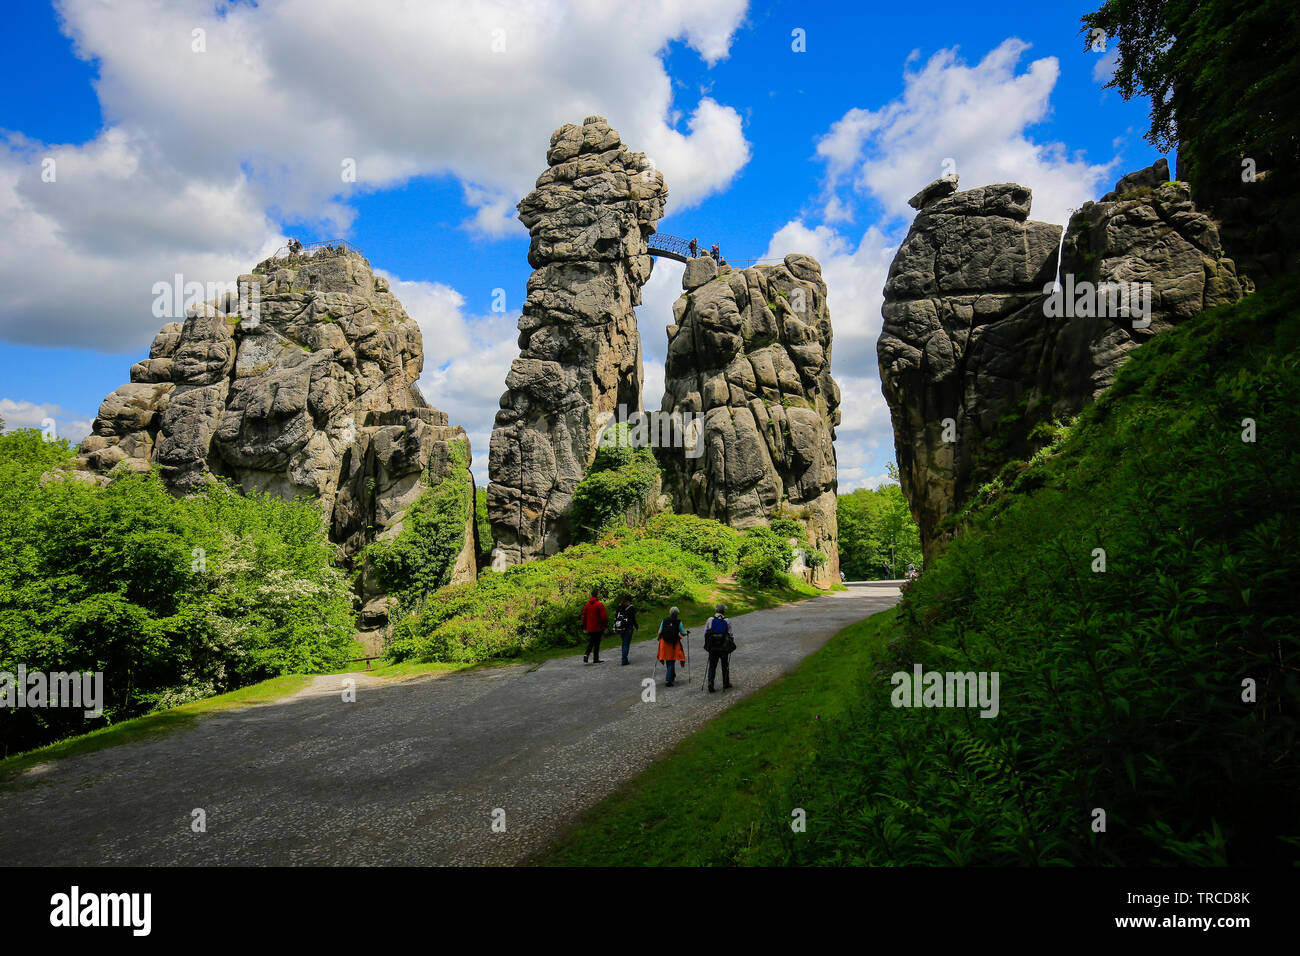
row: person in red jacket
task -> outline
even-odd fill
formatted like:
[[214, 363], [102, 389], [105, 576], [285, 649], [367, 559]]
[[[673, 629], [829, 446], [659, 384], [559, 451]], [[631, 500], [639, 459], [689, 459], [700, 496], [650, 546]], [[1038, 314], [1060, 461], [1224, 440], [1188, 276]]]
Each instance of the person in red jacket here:
[[599, 599], [597, 591], [593, 589], [591, 596], [582, 611], [582, 621], [584, 630], [588, 637], [588, 643], [583, 658], [584, 664], [588, 662], [588, 657], [593, 656], [592, 663], [601, 663], [599, 656], [600, 642], [607, 625], [607, 613], [606, 609]]

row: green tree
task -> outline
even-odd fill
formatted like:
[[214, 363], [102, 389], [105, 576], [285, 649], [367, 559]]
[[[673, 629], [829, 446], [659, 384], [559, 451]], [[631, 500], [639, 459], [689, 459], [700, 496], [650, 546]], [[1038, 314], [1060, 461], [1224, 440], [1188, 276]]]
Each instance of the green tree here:
[[[838, 536], [842, 570], [848, 580], [872, 580], [884, 577], [884, 563], [889, 562], [892, 576], [899, 577], [899, 569], [910, 563], [920, 566], [922, 562], [919, 532], [899, 484], [885, 484], [874, 490], [862, 489], [837, 497]], [[897, 481], [898, 472], [891, 463], [889, 475]]]
[[1190, 181], [1199, 199], [1243, 194], [1243, 161], [1252, 160], [1258, 170], [1272, 174], [1250, 187], [1294, 243], [1297, 229], [1295, 174], [1300, 153], [1300, 5], [1286, 0], [1108, 0], [1098, 10], [1083, 17], [1082, 32], [1090, 45], [1103, 32], [1119, 54], [1115, 71], [1107, 86], [1118, 90], [1126, 100], [1140, 95], [1151, 99], [1151, 123], [1145, 138], [1162, 151], [1178, 149], [1178, 178]]

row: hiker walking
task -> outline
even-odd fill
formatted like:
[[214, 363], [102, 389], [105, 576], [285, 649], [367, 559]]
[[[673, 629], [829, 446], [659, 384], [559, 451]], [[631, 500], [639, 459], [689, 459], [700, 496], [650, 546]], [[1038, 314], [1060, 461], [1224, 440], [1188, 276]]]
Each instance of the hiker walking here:
[[615, 618], [614, 629], [621, 638], [621, 647], [622, 653], [621, 664], [626, 666], [629, 662], [628, 657], [631, 641], [637, 626], [636, 619], [636, 613], [631, 596], [624, 594]]
[[658, 633], [658, 660], [665, 663], [666, 673], [665, 687], [673, 686], [675, 679], [675, 664], [686, 660], [681, 640], [686, 636], [687, 631], [680, 619], [680, 608], [672, 607], [667, 618], [662, 620]]
[[690, 257], [695, 259], [698, 255], [698, 238], [694, 238], [689, 242]]
[[716, 263], [721, 264], [721, 257], [719, 247], [716, 243], [712, 245], [711, 255], [715, 262]]
[[583, 656], [584, 664], [588, 662], [588, 657], [593, 656], [592, 663], [601, 663], [599, 656], [600, 642], [607, 625], [607, 613], [606, 609], [599, 599], [597, 590], [593, 589], [590, 598], [586, 603], [582, 612], [582, 622], [584, 630], [588, 637], [588, 643]]
[[714, 692], [715, 673], [720, 660], [722, 668], [723, 690], [731, 688], [729, 672], [729, 656], [735, 649], [734, 635], [731, 624], [725, 616], [725, 605], [719, 604], [716, 608], [715, 615], [708, 623], [704, 639], [704, 646], [708, 654], [708, 664], [707, 679], [709, 692]]

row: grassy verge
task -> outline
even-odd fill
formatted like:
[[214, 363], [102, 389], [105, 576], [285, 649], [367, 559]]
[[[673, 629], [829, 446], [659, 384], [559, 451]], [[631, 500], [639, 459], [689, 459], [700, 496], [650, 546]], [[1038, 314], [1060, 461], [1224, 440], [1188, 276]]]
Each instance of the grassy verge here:
[[287, 675], [274, 678], [224, 694], [131, 719], [85, 734], [70, 738], [29, 751], [0, 759], [0, 784], [10, 783], [18, 776], [38, 765], [49, 761], [76, 756], [123, 744], [152, 740], [193, 726], [202, 715], [238, 708], [273, 702], [300, 690], [313, 680], [315, 675]]
[[592, 809], [557, 845], [531, 862], [542, 865], [687, 866], [759, 863], [776, 842], [775, 831], [789, 826], [790, 819], [771, 812], [772, 800], [798, 767], [817, 753], [823, 722], [833, 720], [847, 708], [862, 673], [875, 666], [896, 630], [896, 612], [891, 609], [846, 628], [788, 675], [732, 707], [683, 742], [654, 767]]

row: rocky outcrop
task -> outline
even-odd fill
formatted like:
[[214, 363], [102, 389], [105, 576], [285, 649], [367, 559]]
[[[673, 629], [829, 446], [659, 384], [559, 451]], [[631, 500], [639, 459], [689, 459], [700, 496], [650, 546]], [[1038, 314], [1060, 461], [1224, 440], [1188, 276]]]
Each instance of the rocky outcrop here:
[[642, 153], [629, 152], [603, 117], [588, 117], [581, 126], [569, 124], [554, 132], [547, 156], [548, 169], [537, 179], [536, 188], [518, 204], [519, 218], [532, 234], [528, 260], [534, 268], [519, 322], [519, 353], [510, 370], [491, 437], [487, 505], [500, 561], [511, 564], [562, 550], [570, 541], [568, 519], [574, 490], [594, 458], [598, 436], [597, 415], [625, 406], [640, 409], [641, 355], [634, 308], [653, 265], [646, 244], [663, 212], [667, 192], [661, 175]]
[[[311, 254], [268, 259], [238, 281], [239, 290], [190, 308], [183, 322], [167, 323], [154, 339], [148, 358], [131, 368], [131, 381], [107, 397], [80, 451], [79, 466], [100, 474], [147, 470], [157, 464], [167, 485], [179, 495], [198, 490], [215, 475], [235, 481], [245, 492], [260, 491], [287, 498], [309, 496], [319, 502], [344, 557], [350, 559], [374, 538], [400, 528], [405, 511], [424, 489], [447, 477], [451, 443], [468, 441], [463, 429], [449, 426], [445, 414], [428, 406], [414, 385], [424, 364], [420, 329], [362, 255], [332, 245]], [[460, 577], [473, 577], [474, 521], [469, 521]]]
[[703, 257], [688, 262], [683, 279], [684, 294], [674, 304], [674, 324], [668, 327], [668, 350], [662, 411], [681, 418], [686, 434], [680, 446], [657, 448], [665, 488], [677, 511], [711, 517], [741, 529], [766, 524], [774, 517], [792, 517], [804, 522], [812, 548], [827, 556], [826, 562], [808, 572], [812, 579], [823, 585], [839, 581], [836, 514], [837, 477], [833, 429], [840, 423], [839, 392], [830, 372], [832, 333], [824, 283], [818, 261], [804, 255], [788, 255], [781, 265], [763, 265], [736, 271]]
[[902, 485], [918, 523], [927, 557], [935, 553], [948, 533], [941, 525], [1008, 461], [1030, 457], [1044, 441], [1034, 429], [1042, 422], [1074, 415], [1109, 385], [1128, 350], [1199, 311], [1242, 295], [1232, 260], [1224, 257], [1214, 221], [1193, 207], [1187, 184], [1167, 182], [1167, 165], [1160, 164], [1123, 178], [1103, 202], [1087, 203], [1072, 216], [1063, 238], [1060, 227], [1030, 220], [1031, 190], [1011, 183], [958, 192], [929, 186], [918, 195], [919, 213], [892, 264], [885, 288], [884, 323], [877, 349], [883, 390], [890, 407]]

